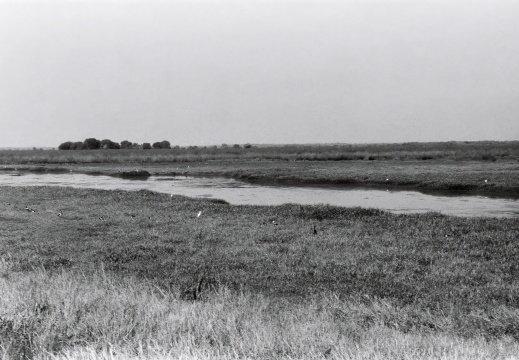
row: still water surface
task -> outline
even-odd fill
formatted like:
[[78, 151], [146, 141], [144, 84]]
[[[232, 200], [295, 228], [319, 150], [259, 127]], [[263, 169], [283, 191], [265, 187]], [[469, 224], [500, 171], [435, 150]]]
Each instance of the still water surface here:
[[459, 216], [470, 217], [474, 216], [519, 218], [519, 200], [511, 199], [488, 198], [483, 196], [441, 196], [424, 194], [413, 191], [391, 191], [363, 189], [275, 186], [251, 184], [228, 178], [206, 178], [153, 176], [145, 180], [128, 180], [110, 176], [78, 174], [62, 174], [0, 173], [0, 185], [15, 186], [68, 186], [80, 188], [134, 190], [146, 189], [162, 193], [183, 195], [191, 197], [223, 199], [232, 204], [265, 205], [276, 205], [288, 203], [307, 204], [328, 204], [349, 207], [358, 206], [368, 208], [377, 208], [396, 213], [419, 213], [433, 211]]

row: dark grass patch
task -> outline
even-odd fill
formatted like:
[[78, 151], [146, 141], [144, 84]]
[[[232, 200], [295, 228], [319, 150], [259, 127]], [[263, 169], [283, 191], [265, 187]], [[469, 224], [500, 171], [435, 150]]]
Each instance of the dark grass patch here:
[[472, 185], [466, 184], [453, 184], [451, 185], [447, 185], [445, 190], [454, 191], [468, 191], [473, 190], [476, 188]]
[[44, 173], [59, 174], [63, 174], [68, 173], [71, 171], [69, 170], [64, 168], [48, 167], [40, 166], [38, 167], [31, 167], [28, 171], [28, 172], [35, 173]]
[[124, 179], [146, 179], [150, 177], [151, 175], [148, 171], [142, 170], [136, 170], [132, 171], [125, 171], [117, 175], [120, 177]]

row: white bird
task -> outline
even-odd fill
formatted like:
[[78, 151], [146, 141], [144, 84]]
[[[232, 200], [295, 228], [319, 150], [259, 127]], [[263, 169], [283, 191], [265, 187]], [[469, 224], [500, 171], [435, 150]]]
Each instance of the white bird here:
[[61, 210], [58, 214], [59, 218], [60, 217], [62, 216], [62, 212]]
[[200, 217], [202, 213], [202, 211], [199, 211], [197, 215], [197, 217]]
[[488, 179], [487, 181], [486, 178], [484, 182], [487, 183]]

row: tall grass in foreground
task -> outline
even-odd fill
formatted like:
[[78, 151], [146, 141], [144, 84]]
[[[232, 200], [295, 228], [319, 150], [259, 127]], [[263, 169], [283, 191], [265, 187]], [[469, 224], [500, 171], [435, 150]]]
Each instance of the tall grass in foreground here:
[[[344, 359], [515, 359], [519, 353], [519, 344], [509, 337], [487, 340], [481, 337], [465, 338], [449, 334], [449, 316], [434, 319], [435, 325], [445, 327], [443, 332], [399, 328], [398, 323], [410, 314], [407, 310], [394, 306], [388, 301], [369, 298], [342, 300], [330, 293], [310, 297], [303, 302], [292, 302], [282, 299], [248, 293], [232, 292], [223, 288], [210, 292], [200, 301], [181, 301], [177, 290], [164, 291], [147, 282], [140, 281], [133, 277], [120, 277], [98, 269], [88, 273], [66, 270], [52, 274], [42, 270], [22, 273], [14, 272], [7, 262], [3, 260], [0, 281], [0, 353], [3, 359], [223, 359], [308, 359], [319, 358]], [[507, 314], [518, 320], [517, 314]]]

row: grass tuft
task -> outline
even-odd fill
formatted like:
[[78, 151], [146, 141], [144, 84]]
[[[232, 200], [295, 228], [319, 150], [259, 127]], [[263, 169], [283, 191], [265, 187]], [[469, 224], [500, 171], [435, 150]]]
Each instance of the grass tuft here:
[[122, 277], [99, 268], [88, 273], [65, 270], [58, 273], [51, 273], [41, 270], [16, 275], [9, 280], [0, 280], [3, 291], [0, 301], [3, 311], [1, 316], [0, 339], [4, 358], [73, 359], [141, 358], [150, 359], [206, 358], [235, 359], [244, 358], [267, 359], [319, 358], [346, 359], [420, 358], [431, 359], [456, 357], [462, 359], [511, 358], [518, 353], [519, 345], [506, 335], [497, 340], [474, 336], [467, 338], [450, 333], [451, 319], [424, 314], [416, 310], [397, 307], [389, 301], [370, 298], [342, 299], [332, 294], [323, 294], [299, 302], [242, 292], [237, 293], [222, 287], [207, 294], [202, 301], [183, 301], [175, 289], [166, 291], [132, 276]]

